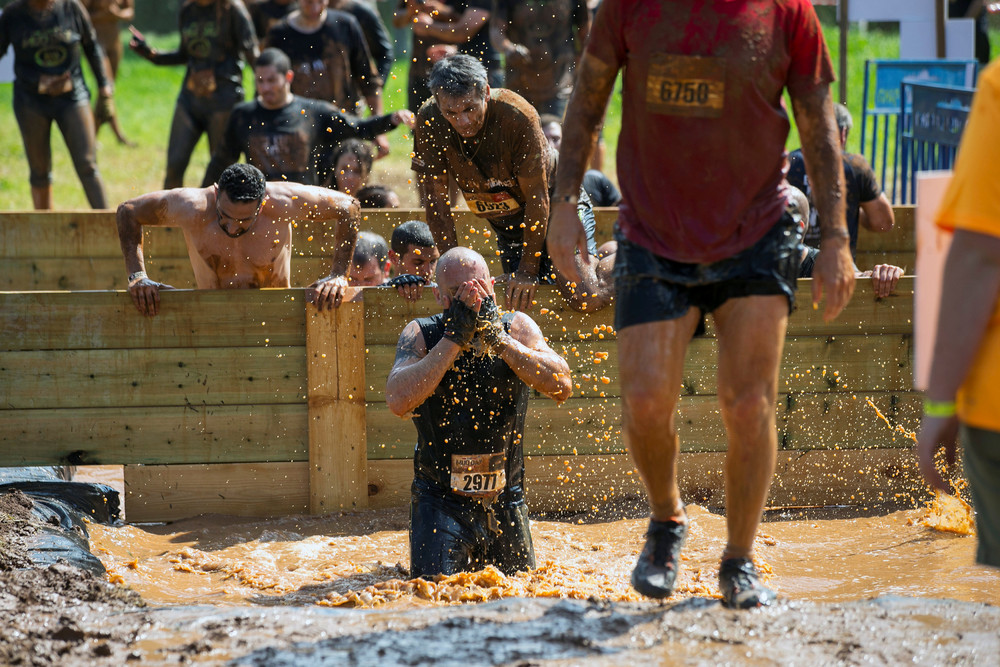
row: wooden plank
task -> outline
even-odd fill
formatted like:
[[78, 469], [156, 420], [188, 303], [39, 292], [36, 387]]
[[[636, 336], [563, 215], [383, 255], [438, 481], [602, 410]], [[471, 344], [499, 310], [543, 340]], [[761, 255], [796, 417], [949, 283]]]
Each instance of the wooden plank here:
[[169, 521], [210, 513], [257, 517], [272, 517], [307, 513], [309, 508], [308, 481], [308, 463], [291, 463], [148, 466], [124, 466], [126, 520], [135, 523]]
[[[789, 394], [784, 397], [786, 409], [783, 416], [786, 425], [782, 433], [782, 448], [788, 450], [883, 448], [911, 448], [916, 443], [903, 432], [917, 430], [922, 412], [922, 395], [918, 392], [859, 392], [855, 394]], [[880, 411], [889, 423], [878, 416]], [[897, 430], [897, 426], [905, 430]]]
[[0, 409], [167, 406], [176, 405], [246, 405], [303, 402], [306, 391], [306, 368], [304, 347], [269, 346], [255, 347], [209, 348], [178, 348], [7, 352], [0, 364]]
[[0, 292], [0, 350], [52, 350], [175, 347], [286, 346], [303, 345], [305, 340], [304, 290], [178, 290], [161, 292], [161, 312], [154, 318], [144, 317], [137, 312], [128, 294], [123, 292]]
[[[889, 420], [893, 428], [898, 424], [914, 429], [919, 421], [920, 399], [916, 392], [882, 392], [856, 393], [779, 393], [776, 413], [779, 442], [782, 448], [792, 450], [909, 447], [912, 443], [878, 418], [875, 409], [867, 404], [868, 397]], [[561, 406], [542, 399], [530, 401], [524, 435], [525, 455], [615, 454], [626, 450], [621, 433], [620, 398], [572, 398]], [[715, 396], [685, 396], [679, 401], [677, 423], [682, 452], [722, 451], [726, 449], [726, 437]], [[411, 458], [417, 434], [411, 421], [393, 416], [380, 402], [367, 406], [368, 459]]]
[[[114, 211], [87, 211], [0, 212], [0, 258], [117, 258], [123, 272], [124, 267]], [[145, 228], [144, 233], [144, 249], [153, 255], [188, 258], [182, 230], [178, 228]]]
[[911, 205], [893, 207], [895, 219], [893, 228], [886, 232], [874, 232], [864, 229], [859, 230], [857, 249], [860, 252], [914, 252], [916, 247], [915, 206]]
[[[126, 516], [130, 522], [171, 521], [206, 513], [268, 517], [307, 512], [307, 463], [195, 466], [125, 466]], [[851, 451], [780, 452], [768, 502], [769, 507], [848, 505], [862, 506], [923, 497], [927, 493], [911, 451], [898, 449], [872, 449]], [[643, 502], [644, 490], [627, 455], [527, 457], [525, 464], [527, 501], [531, 511], [587, 511], [611, 502]], [[681, 453], [678, 463], [678, 482], [685, 502], [724, 508], [724, 453]], [[376, 508], [406, 506], [412, 481], [412, 461], [373, 461], [370, 466], [369, 507]]]
[[[116, 258], [85, 257], [57, 258], [21, 258], [0, 260], [0, 289], [12, 291], [95, 290], [123, 290], [128, 286], [123, 260], [119, 254]], [[153, 279], [180, 289], [190, 289], [195, 287], [194, 276], [189, 260], [186, 256], [181, 258], [147, 258], [145, 264], [147, 272]]]
[[[912, 388], [912, 336], [905, 334], [888, 334], [877, 336], [855, 335], [831, 336], [800, 336], [787, 338], [779, 378], [781, 391], [853, 391], [908, 390]], [[570, 366], [576, 394], [582, 390], [591, 395], [604, 391], [607, 396], [620, 396], [620, 384], [617, 346], [612, 340], [591, 340], [575, 344], [567, 342], [553, 344], [555, 350], [567, 360]], [[701, 337], [691, 341], [685, 361], [683, 382], [677, 391], [690, 395], [714, 395], [716, 391], [716, 371], [717, 355], [715, 338]], [[366, 358], [367, 401], [383, 401], [386, 379], [394, 361], [395, 347], [387, 345], [368, 345]]]
[[187, 406], [157, 408], [94, 408], [71, 410], [0, 410], [0, 466], [135, 464], [174, 464], [307, 461], [308, 453], [306, 404], [295, 405]]
[[367, 465], [364, 393], [364, 353], [363, 306], [352, 302], [336, 309], [321, 312], [308, 305], [306, 316], [308, 372], [309, 430], [309, 465], [310, 511], [316, 515], [346, 509], [360, 509], [367, 506]]
[[[769, 507], [852, 505], [890, 503], [925, 496], [926, 488], [916, 467], [912, 452], [898, 449], [870, 449], [851, 451], [779, 452], [775, 475], [767, 503]], [[588, 511], [612, 503], [642, 503], [646, 492], [628, 455], [573, 456], [529, 456], [525, 462], [525, 483], [528, 506], [531, 511]], [[725, 508], [724, 474], [725, 452], [706, 453], [681, 453], [678, 463], [678, 482], [684, 502]], [[413, 473], [411, 461], [373, 461], [371, 465], [370, 506], [380, 508], [406, 505], [409, 501]]]
[[836, 319], [828, 323], [823, 321], [823, 303], [815, 311], [811, 305], [812, 278], [798, 280], [797, 309], [789, 319], [788, 336], [859, 334], [912, 334], [913, 298], [914, 277], [902, 277], [894, 293], [887, 298], [875, 298], [870, 280], [859, 280], [852, 299]]
[[[12, 291], [123, 290], [127, 286], [121, 258], [72, 258], [41, 258], [0, 260], [0, 289]], [[194, 275], [187, 257], [146, 257], [146, 270], [153, 279], [180, 289], [192, 289], [196, 287]], [[320, 277], [329, 274], [330, 257], [326, 255], [310, 256], [293, 255], [291, 263], [290, 283], [292, 287], [307, 287]], [[901, 266], [911, 275], [915, 266], [915, 252], [879, 251], [868, 252], [858, 251], [856, 264], [867, 271], [877, 264], [891, 264]], [[499, 263], [494, 256], [490, 260], [491, 272], [495, 275], [502, 273]], [[534, 314], [538, 315], [537, 307]]]
[[[114, 211], [84, 211], [0, 211], [0, 257], [8, 258], [59, 257], [94, 257], [121, 258]], [[915, 250], [914, 206], [895, 206], [894, 210], [896, 222], [892, 231], [881, 233], [863, 233], [859, 235], [858, 247], [859, 251]], [[408, 220], [425, 220], [424, 209], [381, 209], [363, 211], [362, 228], [381, 234], [388, 242], [393, 228]], [[152, 254], [179, 258], [187, 255], [181, 230], [177, 228], [146, 228], [144, 243]], [[315, 256], [321, 246], [330, 244], [324, 240], [332, 233], [331, 226], [302, 221], [295, 226], [296, 243], [302, 252]], [[595, 215], [597, 226], [595, 240], [600, 244], [611, 239], [611, 229], [617, 217], [617, 208], [596, 208]], [[462, 236], [469, 234], [468, 229], [476, 228], [481, 239], [485, 221], [466, 210], [455, 210], [458, 233]], [[315, 247], [306, 239], [312, 235]]]

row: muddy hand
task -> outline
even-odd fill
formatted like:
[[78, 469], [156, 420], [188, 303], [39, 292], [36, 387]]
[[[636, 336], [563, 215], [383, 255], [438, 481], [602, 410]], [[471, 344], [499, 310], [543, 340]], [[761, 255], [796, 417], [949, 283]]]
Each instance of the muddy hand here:
[[546, 246], [550, 257], [557, 271], [571, 281], [579, 284], [581, 280], [576, 263], [576, 252], [578, 251], [583, 262], [587, 264], [590, 260], [588, 252], [586, 234], [578, 214], [576, 204], [569, 202], [554, 202], [552, 208], [546, 238]]
[[317, 281], [310, 286], [309, 301], [315, 304], [320, 311], [326, 309], [331, 310], [339, 307], [342, 303], [348, 286], [348, 282], [346, 276], [331, 276]]
[[506, 293], [507, 309], [526, 312], [530, 309], [534, 301], [535, 292], [538, 284], [538, 277], [535, 275], [528, 275], [519, 270], [512, 274], [508, 283]]
[[845, 237], [833, 237], [821, 241], [821, 249], [816, 259], [813, 275], [812, 297], [813, 307], [817, 308], [820, 301], [823, 300], [825, 291], [826, 302], [823, 315], [824, 321], [829, 322], [837, 317], [850, 300], [854, 290], [855, 278], [853, 262], [850, 252], [849, 239]]
[[411, 274], [402, 274], [389, 280], [384, 284], [396, 288], [400, 296], [409, 301], [418, 301], [422, 296], [423, 286], [428, 282], [425, 278]]
[[135, 306], [140, 313], [151, 317], [158, 315], [160, 303], [159, 289], [172, 290], [172, 286], [155, 282], [147, 278], [144, 278], [133, 283], [129, 286], [128, 290]]
[[882, 298], [888, 297], [895, 288], [900, 278], [903, 274], [903, 269], [897, 266], [885, 264], [880, 264], [875, 266], [871, 273], [871, 277], [874, 290], [877, 297]]

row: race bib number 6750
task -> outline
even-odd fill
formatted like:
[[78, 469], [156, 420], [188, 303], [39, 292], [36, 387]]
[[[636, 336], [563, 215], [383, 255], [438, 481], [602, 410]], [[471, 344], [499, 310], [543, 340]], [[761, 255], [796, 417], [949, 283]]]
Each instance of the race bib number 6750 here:
[[721, 58], [664, 54], [653, 54], [650, 60], [646, 89], [647, 108], [650, 112], [671, 115], [715, 118], [721, 116], [725, 99], [725, 60]]

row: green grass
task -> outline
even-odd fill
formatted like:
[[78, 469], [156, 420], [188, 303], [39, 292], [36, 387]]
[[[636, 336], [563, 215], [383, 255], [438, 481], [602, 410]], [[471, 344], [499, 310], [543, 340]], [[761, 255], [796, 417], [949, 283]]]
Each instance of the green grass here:
[[[127, 50], [119, 75], [116, 103], [124, 133], [139, 146], [132, 148], [119, 145], [108, 127], [102, 129], [98, 138], [98, 162], [104, 178], [111, 207], [141, 193], [162, 188], [167, 140], [176, 97], [184, 74], [184, 67], [155, 67]], [[0, 89], [0, 125], [5, 131], [0, 134], [0, 210], [31, 209], [28, 169], [11, 105], [12, 84], [1, 84]], [[849, 37], [848, 105], [858, 122], [860, 118], [864, 63], [866, 59], [898, 57], [898, 34], [873, 30], [865, 34], [853, 29]], [[408, 132], [397, 130], [389, 134], [391, 155], [376, 163], [372, 180], [392, 186], [399, 192], [404, 206], [417, 206], [416, 196], [410, 181], [409, 157], [413, 142]], [[53, 150], [54, 206], [59, 209], [79, 209], [89, 207], [59, 132], [53, 127]], [[604, 170], [614, 177], [615, 152], [621, 119], [619, 85], [608, 112], [604, 134], [607, 150]], [[385, 90], [387, 111], [405, 107], [407, 63], [403, 58], [395, 67]], [[185, 176], [185, 185], [199, 186], [209, 159], [207, 141], [203, 138], [195, 151]], [[827, 26], [825, 32], [835, 66], [838, 61], [839, 36], [837, 27]], [[159, 49], [175, 48], [177, 35], [149, 35], [150, 42]], [[787, 144], [790, 149], [800, 145], [794, 122]], [[850, 137], [848, 149], [858, 152], [859, 132]], [[246, 77], [247, 91], [254, 89], [249, 71]], [[1000, 44], [1000, 35], [994, 35], [994, 44]], [[90, 77], [91, 91], [96, 90]]]

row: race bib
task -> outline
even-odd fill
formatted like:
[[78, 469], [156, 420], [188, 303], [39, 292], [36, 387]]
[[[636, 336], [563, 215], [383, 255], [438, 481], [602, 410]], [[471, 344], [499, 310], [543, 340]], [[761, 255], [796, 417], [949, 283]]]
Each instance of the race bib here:
[[453, 454], [451, 464], [451, 490], [456, 494], [475, 497], [496, 495], [506, 486], [505, 459], [503, 452], [493, 454], [469, 455], [461, 455]]
[[715, 118], [721, 116], [725, 97], [725, 60], [721, 58], [662, 54], [654, 54], [650, 60], [646, 99], [649, 112], [671, 115]]
[[505, 217], [521, 209], [520, 203], [510, 194], [505, 192], [491, 193], [472, 193], [462, 192], [470, 210], [476, 215], [484, 218]]

